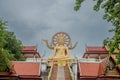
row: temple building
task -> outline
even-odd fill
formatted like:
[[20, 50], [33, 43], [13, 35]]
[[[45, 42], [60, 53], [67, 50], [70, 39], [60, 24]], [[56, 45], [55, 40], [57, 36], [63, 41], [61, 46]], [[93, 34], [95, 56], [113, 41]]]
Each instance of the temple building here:
[[104, 47], [92, 46], [88, 46], [87, 45], [86, 50], [83, 56], [83, 59], [80, 59], [78, 62], [78, 80], [119, 80], [120, 78], [120, 66], [116, 64], [117, 59], [116, 56], [116, 55], [118, 52], [119, 51], [115, 50], [112, 55], [109, 55], [109, 48], [110, 47], [106, 46], [103, 48]]
[[0, 73], [0, 80], [120, 80], [120, 63], [119, 65], [115, 62], [117, 62], [117, 56], [118, 50], [116, 50], [112, 53], [114, 54], [109, 54], [109, 46], [102, 47], [100, 46], [86, 46], [86, 49], [84, 54], [81, 59], [79, 55], [76, 59], [76, 57], [70, 56], [70, 51], [68, 50], [71, 50], [75, 48], [77, 44], [77, 42], [73, 45], [72, 45], [70, 36], [67, 33], [63, 32], [59, 32], [54, 35], [53, 36], [51, 42], [53, 42], [49, 44], [48, 40], [43, 40], [48, 48], [52, 50], [53, 52], [53, 54], [47, 58], [42, 58], [38, 52], [37, 50], [37, 46], [24, 46], [21, 54], [23, 54], [26, 59], [25, 61], [11, 61], [10, 64], [10, 72], [4, 73]]
[[41, 73], [41, 63], [40, 59], [41, 57], [37, 50], [37, 46], [24, 46], [22, 50], [22, 51], [21, 55], [22, 53], [26, 59], [25, 61], [12, 61], [11, 64], [11, 71], [9, 72], [0, 72], [0, 80], [42, 80]]
[[19, 78], [21, 80], [29, 79], [30, 80], [42, 80], [41, 76], [40, 78], [41, 72], [41, 64], [37, 62], [21, 62], [13, 61], [12, 64], [14, 65], [13, 70], [14, 68], [14, 72], [13, 73], [17, 75]]
[[83, 56], [83, 58], [90, 58], [101, 59], [105, 59], [103, 58], [107, 57], [108, 53], [108, 50], [105, 48], [97, 46], [86, 46], [86, 50]]
[[38, 51], [37, 50], [37, 46], [24, 46], [22, 51], [22, 55], [23, 54], [25, 58], [40, 58], [41, 57]]
[[78, 70], [79, 73], [77, 74], [79, 75], [78, 80], [95, 80], [99, 77], [104, 75], [105, 68], [106, 60], [104, 59], [100, 61], [94, 61], [89, 59], [89, 61], [87, 60], [85, 61], [84, 59], [83, 61], [81, 60], [78, 64], [79, 67]]
[[10, 73], [6, 73], [0, 74], [0, 80], [42, 80], [41, 75], [41, 64], [37, 62], [32, 62], [18, 61], [13, 61], [11, 62], [12, 64], [11, 72]]

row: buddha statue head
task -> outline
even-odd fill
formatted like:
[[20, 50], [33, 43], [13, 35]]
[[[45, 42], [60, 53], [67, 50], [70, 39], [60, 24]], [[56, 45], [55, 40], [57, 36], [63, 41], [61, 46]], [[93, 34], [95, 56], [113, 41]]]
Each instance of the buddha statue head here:
[[60, 47], [60, 45], [64, 46], [64, 39], [63, 34], [59, 34], [58, 40], [58, 44]]

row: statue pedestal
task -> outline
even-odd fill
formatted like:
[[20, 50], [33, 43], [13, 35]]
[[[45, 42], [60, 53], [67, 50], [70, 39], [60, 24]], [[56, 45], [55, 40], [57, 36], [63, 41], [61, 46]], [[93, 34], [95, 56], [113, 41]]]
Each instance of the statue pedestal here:
[[69, 61], [74, 60], [74, 58], [67, 57], [63, 58], [59, 58], [53, 57], [55, 58], [49, 58], [50, 61], [57, 62], [57, 65], [60, 66], [66, 66], [67, 65]]
[[66, 60], [58, 60], [58, 66], [66, 66], [67, 62]]

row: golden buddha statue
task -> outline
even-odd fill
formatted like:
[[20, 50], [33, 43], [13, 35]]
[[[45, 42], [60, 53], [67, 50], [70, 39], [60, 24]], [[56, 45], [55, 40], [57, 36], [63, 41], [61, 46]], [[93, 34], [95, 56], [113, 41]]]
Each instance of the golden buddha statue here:
[[47, 47], [54, 50], [53, 56], [52, 56], [47, 59], [51, 60], [59, 62], [58, 63], [58, 65], [61, 65], [65, 66], [67, 61], [67, 60], [71, 60], [75, 58], [70, 57], [69, 54], [69, 49], [74, 49], [76, 47], [77, 43], [73, 46], [69, 43], [71, 43], [71, 40], [68, 34], [64, 32], [59, 32], [55, 34], [52, 39], [53, 43], [51, 46], [49, 45], [47, 40], [44, 40], [47, 45]]

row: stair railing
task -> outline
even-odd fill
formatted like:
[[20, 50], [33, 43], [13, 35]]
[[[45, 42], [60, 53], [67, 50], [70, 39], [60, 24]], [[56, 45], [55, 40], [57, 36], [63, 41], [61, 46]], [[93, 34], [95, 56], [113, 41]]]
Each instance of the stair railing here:
[[74, 74], [71, 68], [70, 67], [71, 66], [68, 66], [69, 68], [71, 78], [73, 79], [71, 80], [74, 80]]
[[50, 71], [48, 76], [48, 80], [50, 80], [53, 68], [53, 66], [51, 66]]

